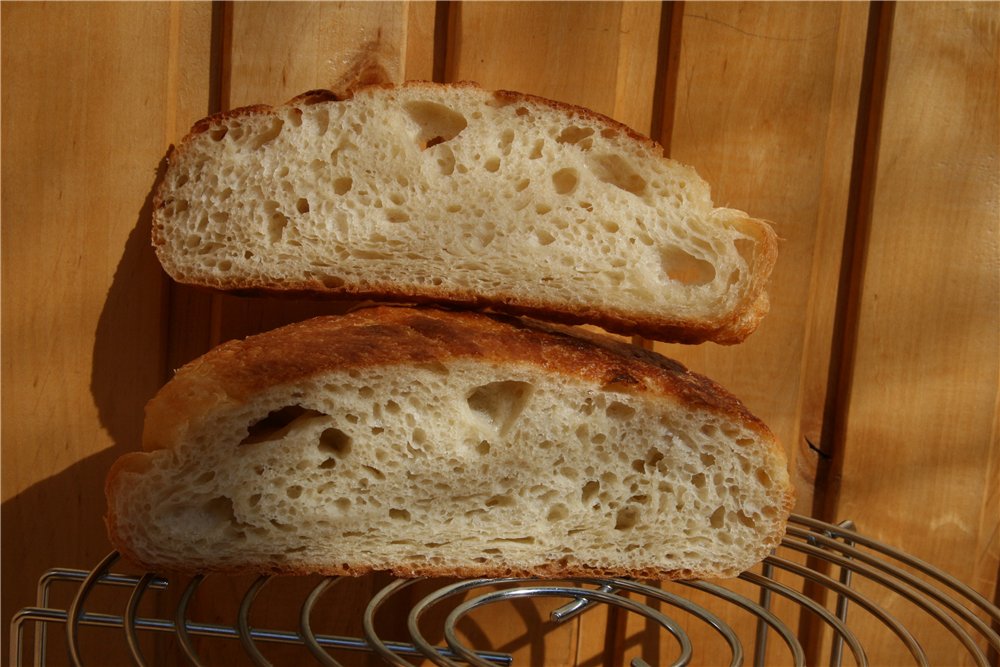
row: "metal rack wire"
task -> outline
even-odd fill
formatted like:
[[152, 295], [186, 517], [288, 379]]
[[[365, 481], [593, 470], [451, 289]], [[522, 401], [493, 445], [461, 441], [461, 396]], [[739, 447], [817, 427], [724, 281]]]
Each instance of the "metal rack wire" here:
[[[925, 613], [953, 640], [955, 664], [996, 665], [1000, 651], [1000, 610], [970, 587], [929, 564], [857, 532], [849, 521], [836, 525], [793, 514], [781, 547], [758, 567], [739, 576], [740, 589], [728, 582], [693, 581], [653, 584], [620, 579], [576, 579], [561, 581], [515, 579], [480, 579], [444, 583], [409, 607], [407, 641], [390, 641], [380, 636], [375, 619], [380, 610], [420, 580], [396, 580], [376, 592], [361, 611], [363, 636], [345, 637], [314, 632], [313, 618], [317, 602], [342, 582], [343, 578], [323, 578], [301, 602], [297, 631], [252, 628], [249, 619], [254, 602], [272, 577], [258, 577], [243, 593], [234, 625], [199, 623], [189, 618], [190, 602], [206, 578], [197, 575], [186, 582], [170, 581], [152, 574], [128, 575], [111, 572], [119, 556], [113, 552], [92, 570], [52, 569], [39, 580], [37, 606], [22, 609], [11, 621], [10, 665], [24, 665], [29, 651], [35, 665], [46, 665], [48, 625], [62, 626], [71, 665], [84, 664], [79, 647], [80, 635], [89, 627], [119, 628], [133, 665], [156, 664], [143, 654], [141, 636], [161, 632], [174, 637], [184, 658], [192, 665], [203, 665], [194, 637], [238, 641], [248, 664], [270, 665], [260, 646], [275, 643], [304, 645], [315, 664], [341, 665], [333, 656], [352, 651], [373, 654], [389, 665], [412, 665], [414, 660], [449, 666], [461, 663], [488, 666], [511, 664], [511, 655], [467, 646], [457, 629], [462, 619], [481, 608], [526, 598], [556, 598], [566, 602], [551, 612], [551, 622], [562, 623], [601, 604], [641, 617], [664, 633], [673, 647], [673, 665], [696, 665], [700, 647], [694, 645], [682, 619], [696, 619], [712, 628], [716, 641], [726, 644], [731, 665], [764, 665], [775, 652], [782, 664], [804, 665], [809, 659], [831, 665], [869, 665], [869, 649], [849, 620], [865, 616], [865, 627], [877, 626], [884, 634], [868, 642], [900, 641], [915, 665], [931, 664], [921, 640], [888, 609], [903, 600]], [[140, 615], [140, 603], [153, 592], [179, 586], [183, 589], [171, 619]], [[121, 589], [125, 604], [120, 613], [107, 614], [86, 610], [93, 593], [98, 588]], [[61, 582], [77, 586], [72, 602], [66, 609], [50, 607], [50, 590]], [[444, 610], [443, 646], [429, 642], [426, 622], [431, 609]], [[824, 630], [826, 639], [808, 655], [802, 637], [803, 617]], [[753, 616], [753, 631], [743, 635], [722, 617], [735, 608]], [[30, 649], [25, 640], [29, 626], [35, 633]], [[635, 667], [648, 665], [640, 656], [630, 663]], [[745, 594], [747, 584], [756, 592], [756, 599]]]

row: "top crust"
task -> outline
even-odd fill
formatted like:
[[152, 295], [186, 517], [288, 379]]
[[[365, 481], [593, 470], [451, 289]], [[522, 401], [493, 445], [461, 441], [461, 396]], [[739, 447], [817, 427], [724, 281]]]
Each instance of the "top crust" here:
[[147, 405], [143, 448], [148, 451], [171, 447], [189, 423], [223, 403], [244, 402], [265, 388], [287, 384], [334, 369], [363, 371], [373, 367], [432, 364], [455, 359], [479, 359], [498, 366], [527, 363], [543, 367], [547, 372], [588, 380], [619, 391], [675, 396], [683, 403], [722, 414], [773, 440], [768, 428], [720, 385], [659, 354], [584, 330], [571, 330], [542, 322], [430, 308], [377, 306], [359, 309], [347, 315], [318, 317], [238, 341], [226, 342], [179, 370], [172, 381]]

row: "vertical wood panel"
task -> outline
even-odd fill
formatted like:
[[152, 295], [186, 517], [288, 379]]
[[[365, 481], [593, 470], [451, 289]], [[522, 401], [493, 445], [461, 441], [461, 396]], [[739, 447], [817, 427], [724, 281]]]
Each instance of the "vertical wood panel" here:
[[[101, 519], [104, 513], [103, 479], [116, 455], [138, 447], [143, 405], [163, 381], [163, 277], [149, 245], [150, 194], [168, 137], [207, 91], [206, 81], [199, 78], [207, 51], [197, 40], [208, 15], [205, 7], [172, 5], [49, 4], [3, 3], [2, 261], [3, 265], [2, 531], [4, 650], [8, 620], [15, 609], [34, 603], [34, 583], [45, 570], [56, 565], [93, 566], [109, 549]], [[101, 647], [107, 660], [124, 660], [124, 653]], [[95, 656], [93, 645], [84, 645], [85, 655]], [[53, 664], [66, 658], [54, 649]]]
[[451, 42], [446, 71], [448, 81], [473, 80], [488, 89], [511, 89], [583, 106], [615, 118], [641, 132], [648, 133], [652, 115], [660, 8], [658, 3], [554, 2], [474, 2], [454, 5]]
[[[1000, 13], [996, 4], [900, 4], [896, 6], [870, 224], [860, 296], [840, 474], [837, 514], [854, 519], [862, 531], [938, 565], [991, 597], [995, 592], [998, 563], [998, 484], [997, 395], [1000, 384], [1000, 110], [998, 106]], [[935, 632], [922, 613], [870, 587], [865, 590], [886, 604], [905, 623], [928, 629], [923, 641], [932, 663], [953, 664], [961, 647], [943, 631]], [[900, 646], [880, 646], [869, 656], [878, 665], [903, 660]]]
[[[673, 117], [663, 124], [671, 157], [694, 166], [711, 185], [716, 205], [735, 207], [772, 222], [780, 238], [778, 262], [769, 287], [771, 310], [756, 333], [739, 346], [657, 344], [654, 348], [723, 383], [769, 425], [785, 446], [798, 492], [798, 511], [810, 513], [817, 454], [807, 446], [806, 437], [818, 443], [814, 429], [821, 423], [830, 346], [827, 328], [833, 320], [841, 251], [848, 202], [854, 135], [864, 51], [867, 10], [866, 3], [687, 3], [683, 7], [675, 90], [668, 90], [664, 113]], [[719, 648], [698, 658], [704, 665], [729, 660], [710, 630], [693, 623], [690, 629], [705, 645]], [[731, 609], [722, 615], [746, 636], [752, 636], [752, 621]], [[780, 606], [792, 620], [796, 617], [790, 606]], [[801, 580], [786, 582], [801, 589]], [[773, 659], [784, 659], [772, 649]]]

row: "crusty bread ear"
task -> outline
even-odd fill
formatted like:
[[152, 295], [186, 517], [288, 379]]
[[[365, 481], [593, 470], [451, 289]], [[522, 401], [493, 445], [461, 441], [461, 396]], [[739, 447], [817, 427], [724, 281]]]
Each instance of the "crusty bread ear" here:
[[714, 208], [708, 186], [692, 169], [665, 158], [660, 145], [603, 116], [587, 110], [523, 94], [485, 91], [472, 84], [415, 84], [365, 87], [344, 101], [314, 90], [280, 107], [253, 106], [200, 120], [172, 154], [155, 202], [153, 236], [159, 260], [177, 281], [246, 293], [304, 293], [481, 306], [568, 323], [595, 323], [610, 331], [667, 341], [737, 343], [754, 330], [767, 310], [765, 285], [776, 257], [776, 237], [770, 226], [735, 210]]
[[126, 455], [115, 464], [107, 480], [109, 534], [116, 547], [138, 563], [156, 570], [358, 573], [387, 569], [401, 575], [625, 575], [660, 579], [734, 576], [763, 558], [779, 542], [792, 501], [784, 454], [767, 428], [721, 387], [654, 353], [607, 338], [536, 323], [430, 309], [376, 307], [337, 317], [317, 318], [219, 347], [182, 369], [148, 405], [143, 452]]

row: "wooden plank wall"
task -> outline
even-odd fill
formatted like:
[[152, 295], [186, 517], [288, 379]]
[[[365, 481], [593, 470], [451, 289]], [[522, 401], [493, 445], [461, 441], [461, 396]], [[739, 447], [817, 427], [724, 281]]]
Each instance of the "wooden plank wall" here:
[[[103, 475], [115, 456], [138, 446], [143, 404], [178, 366], [219, 342], [345, 306], [210, 296], [173, 285], [163, 276], [149, 247], [150, 196], [167, 150], [195, 120], [209, 113], [255, 102], [279, 103], [305, 90], [372, 80], [471, 80], [591, 107], [658, 139], [675, 158], [693, 165], [712, 184], [715, 201], [772, 221], [783, 242], [771, 287], [772, 311], [758, 331], [742, 346], [655, 346], [729, 387], [775, 430], [786, 447], [799, 495], [797, 511], [830, 520], [853, 519], [861, 531], [939, 565], [990, 598], [996, 599], [1000, 538], [1000, 6], [995, 3], [427, 2], [415, 3], [3, 3], [2, 12], [2, 598], [4, 637], [13, 611], [32, 602], [37, 577], [52, 565], [90, 567], [109, 549], [101, 527]], [[528, 604], [489, 627], [473, 627], [530, 664], [616, 664], [621, 646], [656, 652], [642, 625], [601, 612], [542, 640], [526, 628], [541, 612]], [[944, 636], [924, 641], [933, 662], [949, 664], [956, 646]], [[900, 646], [878, 647], [872, 664], [897, 664]], [[914, 610], [898, 609], [904, 623], [922, 628], [929, 621]], [[381, 581], [361, 582], [359, 598]]]

